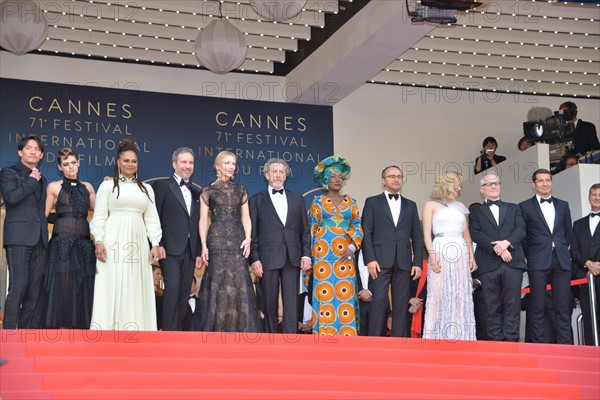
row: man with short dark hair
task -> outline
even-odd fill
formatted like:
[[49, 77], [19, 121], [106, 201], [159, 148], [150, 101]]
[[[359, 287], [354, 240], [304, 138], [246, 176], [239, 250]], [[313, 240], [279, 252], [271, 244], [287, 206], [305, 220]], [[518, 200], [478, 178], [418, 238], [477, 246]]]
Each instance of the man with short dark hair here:
[[384, 336], [389, 306], [388, 292], [391, 287], [392, 309], [392, 325], [391, 336], [400, 337], [408, 337], [410, 333], [408, 326], [408, 307], [411, 291], [411, 280], [419, 280], [422, 270], [423, 235], [416, 204], [412, 201], [400, 195], [403, 183], [403, 174], [398, 166], [387, 166], [382, 172], [381, 180], [384, 190], [381, 194], [367, 198], [363, 209], [362, 225], [364, 233], [363, 242], [363, 257], [369, 273], [368, 289], [372, 294], [368, 331], [369, 336]]
[[199, 232], [199, 218], [200, 214], [199, 191], [194, 188], [190, 179], [194, 171], [194, 151], [186, 146], [175, 150], [172, 157], [173, 174], [168, 180], [159, 180], [153, 185], [157, 210], [159, 215], [163, 234], [160, 244], [160, 263], [164, 281], [162, 330], [183, 330], [183, 321], [187, 313], [190, 286], [194, 273], [194, 268], [201, 268], [201, 248]]
[[600, 144], [594, 124], [582, 120], [577, 118], [578, 109], [575, 103], [569, 101], [561, 104], [559, 108], [562, 111], [570, 117], [571, 117], [568, 122], [575, 126], [575, 135], [573, 140], [576, 152], [584, 156], [588, 151], [600, 150]]
[[571, 325], [572, 316], [570, 282], [572, 271], [572, 263], [569, 251], [572, 227], [569, 207], [568, 203], [552, 196], [552, 176], [549, 170], [539, 169], [533, 173], [532, 186], [536, 194], [531, 198], [520, 203], [521, 212], [526, 226], [526, 235], [523, 243], [525, 251], [531, 293], [530, 307], [528, 311], [531, 322], [531, 338], [533, 343], [543, 343], [545, 335], [544, 316], [546, 285], [551, 282], [554, 309], [555, 313], [557, 344], [573, 344], [573, 335]]
[[[600, 182], [590, 186], [588, 199], [591, 207], [591, 213], [576, 221], [573, 226], [573, 232], [570, 249], [575, 269], [575, 277], [582, 278], [590, 274], [594, 276], [594, 288], [596, 295], [597, 322], [596, 327], [600, 327], [600, 228], [597, 227], [600, 225]], [[594, 345], [591, 318], [591, 308], [588, 284], [579, 285], [579, 296], [583, 317], [585, 341], [585, 345]]]
[[574, 155], [566, 155], [564, 158], [564, 169], [567, 169], [577, 165], [578, 163], [578, 157]]
[[21, 161], [0, 171], [0, 193], [3, 197], [6, 207], [6, 216], [4, 226], [4, 246], [6, 250], [9, 274], [9, 284], [5, 307], [4, 329], [17, 329], [32, 328], [33, 315], [39, 294], [43, 268], [46, 261], [48, 242], [48, 229], [45, 211], [47, 180], [37, 168], [43, 157], [44, 145], [40, 138], [32, 135], [21, 138], [18, 144], [18, 154]]

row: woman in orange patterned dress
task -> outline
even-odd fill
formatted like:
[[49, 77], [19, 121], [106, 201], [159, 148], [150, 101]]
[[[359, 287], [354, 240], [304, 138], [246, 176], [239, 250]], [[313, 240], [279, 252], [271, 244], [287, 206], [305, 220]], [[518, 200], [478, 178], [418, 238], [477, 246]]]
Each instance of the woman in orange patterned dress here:
[[347, 178], [350, 171], [350, 165], [344, 157], [332, 156], [320, 162], [315, 168], [315, 177], [318, 182], [327, 187], [327, 191], [314, 199], [310, 209], [311, 238], [313, 262], [313, 333], [318, 334], [353, 336], [357, 335], [358, 301], [357, 293], [356, 268], [354, 254], [361, 246], [363, 234], [360, 218], [359, 209], [355, 200], [349, 196], [341, 194], [343, 183]]

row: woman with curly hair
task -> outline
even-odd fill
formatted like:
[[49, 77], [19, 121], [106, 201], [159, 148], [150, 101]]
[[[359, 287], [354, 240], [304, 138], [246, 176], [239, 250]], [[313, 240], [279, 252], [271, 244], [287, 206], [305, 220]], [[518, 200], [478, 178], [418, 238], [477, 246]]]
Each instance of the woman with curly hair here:
[[117, 151], [118, 157], [116, 161], [112, 180], [104, 181], [98, 189], [93, 218], [89, 227], [95, 239], [96, 274], [91, 328], [107, 330], [157, 330], [157, 324], [152, 265], [159, 257], [159, 244], [162, 233], [152, 187], [142, 182], [138, 175], [138, 161], [136, 144], [128, 138], [119, 143]]
[[476, 269], [471, 238], [468, 226], [468, 209], [456, 199], [460, 194], [462, 182], [462, 175], [453, 171], [443, 173], [437, 178], [431, 196], [432, 200], [425, 203], [423, 213], [423, 226], [424, 242], [429, 254], [427, 278], [427, 294], [423, 338], [455, 340], [475, 340], [475, 325], [471, 273]]

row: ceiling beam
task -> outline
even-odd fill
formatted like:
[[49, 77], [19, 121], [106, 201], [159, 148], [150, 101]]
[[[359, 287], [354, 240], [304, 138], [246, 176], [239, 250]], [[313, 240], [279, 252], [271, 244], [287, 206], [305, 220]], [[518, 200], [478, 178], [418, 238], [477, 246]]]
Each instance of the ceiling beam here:
[[[287, 87], [294, 87], [299, 95], [290, 97], [289, 101], [311, 104], [333, 105], [360, 87], [408, 49], [425, 35], [434, 29], [437, 25], [421, 23], [412, 23], [407, 13], [404, 1], [371, 1], [359, 12], [338, 30], [321, 46], [286, 76]], [[414, 0], [408, 1], [414, 8]]]

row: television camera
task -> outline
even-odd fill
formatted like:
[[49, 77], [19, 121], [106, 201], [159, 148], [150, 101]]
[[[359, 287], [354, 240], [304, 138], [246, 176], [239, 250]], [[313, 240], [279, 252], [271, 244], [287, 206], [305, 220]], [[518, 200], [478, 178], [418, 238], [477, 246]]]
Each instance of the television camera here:
[[550, 169], [553, 174], [559, 172], [563, 169], [562, 162], [565, 156], [569, 154], [575, 154], [575, 148], [573, 142], [575, 135], [575, 125], [571, 122], [576, 115], [570, 110], [562, 110], [560, 111], [554, 111], [553, 115], [545, 119], [533, 120], [531, 119], [523, 124], [525, 138], [533, 142], [539, 142], [548, 144], [550, 151]]

